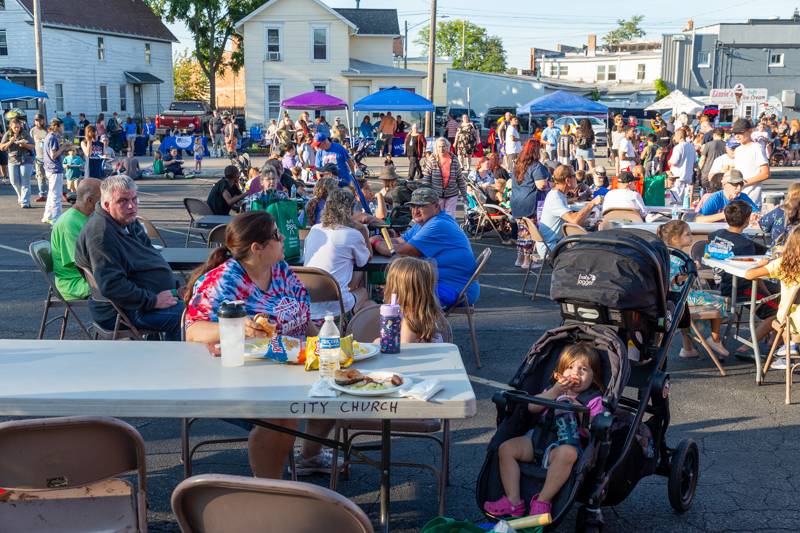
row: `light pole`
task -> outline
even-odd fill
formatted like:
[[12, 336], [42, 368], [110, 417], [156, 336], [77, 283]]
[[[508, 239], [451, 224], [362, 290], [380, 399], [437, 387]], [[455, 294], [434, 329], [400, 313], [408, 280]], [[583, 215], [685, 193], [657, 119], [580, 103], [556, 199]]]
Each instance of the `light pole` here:
[[[431, 0], [431, 18], [429, 28], [428, 62], [427, 83], [427, 98], [432, 102], [434, 97], [434, 82], [435, 68], [436, 46], [436, 20], [437, 0]], [[431, 137], [433, 130], [433, 114], [430, 111], [426, 112], [425, 127], [425, 137]]]

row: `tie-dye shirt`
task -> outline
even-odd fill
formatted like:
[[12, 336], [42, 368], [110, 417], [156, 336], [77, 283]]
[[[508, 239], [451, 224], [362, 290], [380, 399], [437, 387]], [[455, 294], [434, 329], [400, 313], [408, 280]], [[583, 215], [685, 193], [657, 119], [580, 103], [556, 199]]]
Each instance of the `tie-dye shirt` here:
[[296, 277], [287, 263], [283, 260], [272, 267], [272, 281], [267, 291], [262, 291], [252, 280], [239, 262], [232, 258], [200, 277], [194, 285], [192, 296], [186, 311], [186, 327], [199, 320], [217, 322], [219, 306], [225, 301], [244, 300], [248, 317], [260, 313], [266, 313], [277, 326], [277, 333], [301, 338], [306, 335], [306, 330], [310, 317], [310, 298], [302, 282]]

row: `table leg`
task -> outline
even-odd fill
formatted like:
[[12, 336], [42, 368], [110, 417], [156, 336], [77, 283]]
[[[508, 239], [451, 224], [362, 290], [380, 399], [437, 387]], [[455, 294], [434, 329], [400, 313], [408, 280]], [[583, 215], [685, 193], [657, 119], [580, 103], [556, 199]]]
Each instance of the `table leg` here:
[[730, 317], [727, 323], [724, 335], [722, 337], [723, 340], [728, 338], [730, 331], [731, 327], [736, 320], [735, 307], [736, 309], [738, 286], [738, 279], [736, 276], [732, 276], [732, 289], [730, 303]]
[[749, 325], [752, 345], [756, 368], [756, 384], [760, 385], [762, 381], [760, 350], [756, 332], [756, 307], [757, 297], [758, 279], [752, 280], [749, 316]]
[[391, 447], [391, 422], [388, 418], [381, 421], [381, 454], [380, 467], [381, 475], [380, 498], [380, 525], [382, 533], [389, 533], [389, 523], [390, 485]]

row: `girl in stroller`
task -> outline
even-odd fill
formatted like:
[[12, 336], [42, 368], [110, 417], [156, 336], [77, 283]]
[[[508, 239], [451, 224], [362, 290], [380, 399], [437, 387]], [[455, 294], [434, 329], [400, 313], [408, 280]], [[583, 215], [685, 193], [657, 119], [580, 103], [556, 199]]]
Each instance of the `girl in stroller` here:
[[[553, 378], [553, 385], [537, 396], [543, 399], [569, 402], [583, 405], [589, 409], [589, 416], [593, 417], [603, 411], [602, 398], [604, 384], [601, 361], [597, 352], [589, 343], [581, 342], [565, 348], [561, 354]], [[571, 411], [557, 412], [554, 423], [556, 439], [547, 445], [541, 465], [548, 471], [541, 492], [532, 497], [529, 515], [549, 514], [551, 509], [551, 502], [568, 479], [582, 449], [578, 421]], [[534, 460], [534, 441], [541, 428], [537, 427], [522, 436], [505, 441], [499, 448], [500, 475], [505, 495], [498, 500], [486, 502], [483, 509], [495, 516], [508, 516], [517, 517], [525, 515], [525, 504], [520, 495], [520, 462], [530, 462]], [[529, 403], [528, 408], [531, 413], [543, 415], [547, 408]]]

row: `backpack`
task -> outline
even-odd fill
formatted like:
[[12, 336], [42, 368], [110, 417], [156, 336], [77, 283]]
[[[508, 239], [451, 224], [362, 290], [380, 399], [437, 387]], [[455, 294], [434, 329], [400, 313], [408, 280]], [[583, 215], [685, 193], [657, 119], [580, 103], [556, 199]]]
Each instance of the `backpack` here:
[[284, 259], [290, 264], [299, 260], [302, 254], [302, 248], [299, 233], [299, 225], [297, 213], [297, 206], [296, 202], [287, 199], [274, 202], [269, 205], [265, 210], [272, 216], [276, 223], [278, 230], [284, 237]]

